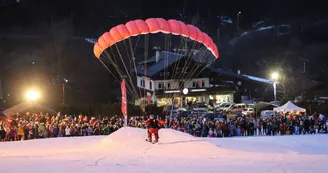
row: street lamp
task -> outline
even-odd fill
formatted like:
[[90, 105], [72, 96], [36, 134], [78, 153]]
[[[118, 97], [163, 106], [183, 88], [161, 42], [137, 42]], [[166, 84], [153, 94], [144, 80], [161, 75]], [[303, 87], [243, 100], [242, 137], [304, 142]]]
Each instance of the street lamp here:
[[275, 72], [271, 74], [271, 76], [274, 81], [278, 79], [279, 78], [279, 74], [276, 72]]
[[276, 90], [277, 81], [279, 77], [279, 74], [276, 72], [275, 72], [271, 74], [272, 80], [273, 78], [273, 82], [274, 96], [274, 103], [276, 106], [277, 102], [276, 104], [277, 101]]
[[239, 32], [239, 28], [240, 18], [241, 13], [240, 10], [237, 14], [237, 19], [236, 26], [237, 32]]
[[40, 98], [40, 93], [36, 91], [32, 90], [30, 92], [29, 90], [26, 94], [26, 96], [27, 100], [34, 101]]

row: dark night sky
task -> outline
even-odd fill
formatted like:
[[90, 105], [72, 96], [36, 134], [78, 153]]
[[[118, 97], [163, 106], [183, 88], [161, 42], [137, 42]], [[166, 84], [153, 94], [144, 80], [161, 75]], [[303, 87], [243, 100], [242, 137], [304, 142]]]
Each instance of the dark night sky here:
[[[20, 0], [20, 3], [13, 3], [17, 0], [0, 0], [1, 3], [5, 1], [12, 2], [5, 7], [2, 5], [0, 12], [1, 16], [0, 20], [2, 26], [6, 26], [35, 25], [40, 22], [49, 20], [52, 14], [56, 20], [57, 19], [73, 16], [77, 26], [82, 28], [93, 27], [99, 27], [108, 23], [118, 24], [120, 22], [124, 23], [127, 19], [123, 20], [125, 16], [129, 19], [153, 17], [158, 17], [177, 18], [184, 8], [186, 16], [194, 16], [197, 12], [210, 28], [217, 15], [223, 15], [229, 16], [234, 19], [238, 11], [243, 12], [241, 23], [246, 26], [252, 23], [266, 18], [278, 22], [282, 22], [288, 20], [296, 20], [310, 15], [314, 17], [326, 17], [328, 10], [328, 1], [322, 0], [255, 0], [251, 1], [239, 0], [163, 0], [154, 1], [148, 0], [93, 0]], [[120, 17], [114, 21], [113, 17]]]
[[[253, 62], [264, 57], [270, 58], [278, 62], [285, 62], [286, 58], [280, 60], [278, 56], [287, 52], [293, 52], [294, 59], [291, 64], [297, 64], [297, 68], [302, 68], [302, 62], [296, 63], [293, 61], [300, 55], [304, 54], [303, 50], [310, 50], [308, 57], [315, 58], [312, 52], [318, 52], [316, 56], [322, 59], [325, 59], [323, 51], [328, 50], [328, 37], [325, 29], [317, 30], [309, 31], [299, 34], [300, 29], [296, 27], [297, 32], [286, 37], [279, 37], [276, 41], [275, 38], [263, 36], [252, 36], [250, 42], [246, 40], [246, 44], [243, 43], [230, 49], [226, 49], [225, 46], [230, 40], [237, 36], [235, 24], [237, 13], [241, 10], [240, 23], [240, 27], [243, 32], [252, 29], [252, 23], [265, 20], [272, 25], [287, 24], [299, 25], [298, 23], [322, 21], [328, 19], [328, 0], [156, 0], [41, 0], [20, 0], [18, 4], [15, 0], [0, 0], [0, 35], [14, 34], [28, 32], [28, 34], [36, 35], [44, 32], [42, 31], [33, 29], [40, 25], [46, 25], [50, 26], [51, 22], [55, 22], [68, 19], [73, 23], [74, 29], [74, 36], [83, 38], [88, 37], [96, 38], [115, 25], [139, 18], [144, 19], [151, 17], [173, 18], [185, 21], [187, 23], [192, 23], [192, 19], [199, 15], [198, 26], [214, 38], [216, 36], [217, 28], [221, 27], [218, 16], [227, 16], [231, 18], [234, 23], [229, 27], [223, 28], [220, 34], [220, 45], [222, 58], [219, 63], [230, 60], [230, 65], [224, 64], [226, 68], [231, 68], [236, 70], [243, 66], [247, 67], [241, 70], [263, 77], [267, 74], [258, 71], [252, 72], [254, 68]], [[96, 68], [100, 68], [100, 64], [93, 59], [92, 52], [92, 44], [84, 47], [84, 52], [80, 51], [76, 57], [79, 58], [84, 55], [91, 58], [86, 62], [80, 62], [82, 70], [92, 62]], [[2, 41], [1, 46], [3, 52], [10, 52], [9, 48], [11, 43]], [[241, 57], [245, 59], [252, 56], [247, 65], [243, 60], [240, 64], [236, 63]], [[253, 43], [256, 37], [263, 37], [264, 41]], [[99, 95], [102, 95], [102, 91], [108, 90], [108, 84], [105, 84], [103, 90], [99, 90]], [[99, 77], [99, 81], [104, 83], [107, 79], [103, 77]], [[10, 47], [16, 47], [15, 42]], [[184, 18], [180, 15], [184, 13]], [[321, 51], [317, 51], [318, 46]], [[73, 57], [70, 57], [74, 63]], [[85, 84], [78, 84], [81, 86]]]

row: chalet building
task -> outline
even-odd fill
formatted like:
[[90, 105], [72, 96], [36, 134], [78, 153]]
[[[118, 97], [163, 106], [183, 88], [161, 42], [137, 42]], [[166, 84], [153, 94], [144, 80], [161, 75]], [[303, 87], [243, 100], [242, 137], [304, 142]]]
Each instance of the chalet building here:
[[218, 73], [214, 70], [198, 62], [191, 57], [187, 57], [183, 55], [175, 53], [163, 51], [157, 51], [155, 56], [151, 57], [147, 61], [139, 62], [137, 65], [137, 87], [145, 92], [145, 97], [148, 97], [148, 103], [150, 102], [159, 106], [170, 105], [174, 102], [175, 105], [182, 106], [191, 103], [206, 103], [208, 104], [212, 102], [235, 102], [236, 82], [236, 77], [225, 76]]

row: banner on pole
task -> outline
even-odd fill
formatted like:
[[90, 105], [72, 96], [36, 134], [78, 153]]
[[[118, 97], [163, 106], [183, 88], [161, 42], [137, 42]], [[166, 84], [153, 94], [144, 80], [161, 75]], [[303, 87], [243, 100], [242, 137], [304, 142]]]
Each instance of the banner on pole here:
[[126, 91], [125, 80], [123, 80], [121, 84], [122, 99], [121, 104], [121, 110], [124, 117], [125, 119], [127, 115], [127, 98]]
[[151, 94], [152, 93], [147, 92], [147, 104], [151, 104], [152, 103]]

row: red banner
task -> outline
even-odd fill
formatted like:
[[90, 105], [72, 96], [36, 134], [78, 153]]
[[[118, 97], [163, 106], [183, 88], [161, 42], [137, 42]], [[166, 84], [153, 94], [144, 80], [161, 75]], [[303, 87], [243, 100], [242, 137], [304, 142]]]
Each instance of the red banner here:
[[151, 104], [152, 103], [151, 94], [152, 93], [147, 92], [147, 104]]
[[121, 108], [122, 113], [124, 117], [127, 116], [127, 98], [126, 91], [125, 80], [123, 80], [121, 84], [122, 97]]

